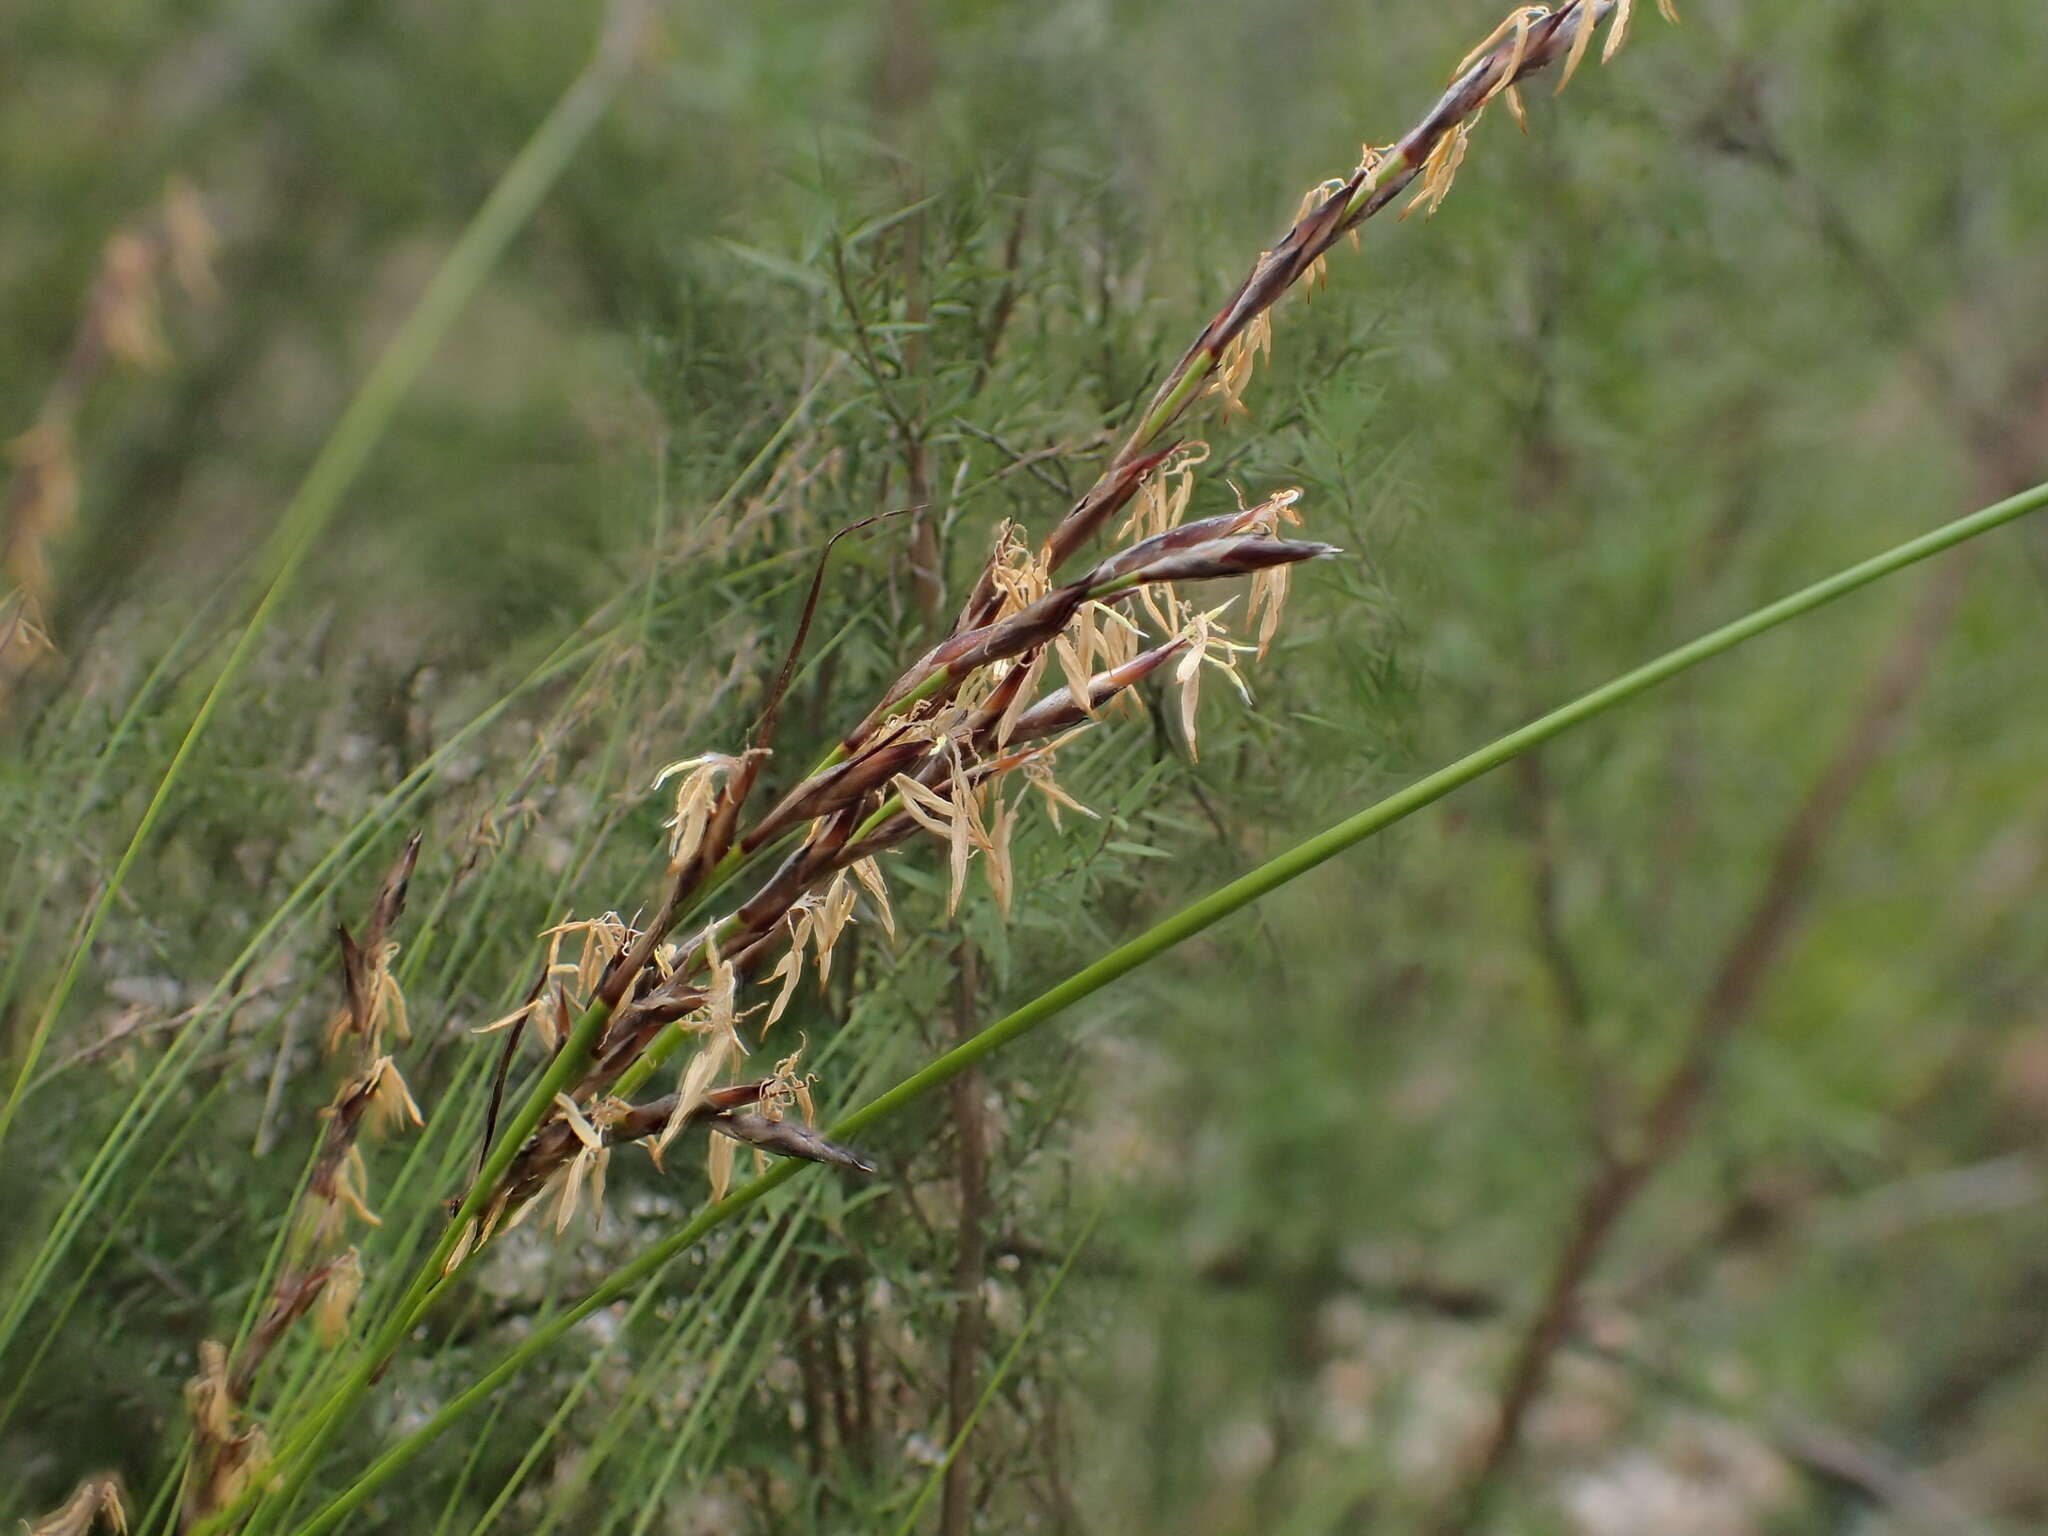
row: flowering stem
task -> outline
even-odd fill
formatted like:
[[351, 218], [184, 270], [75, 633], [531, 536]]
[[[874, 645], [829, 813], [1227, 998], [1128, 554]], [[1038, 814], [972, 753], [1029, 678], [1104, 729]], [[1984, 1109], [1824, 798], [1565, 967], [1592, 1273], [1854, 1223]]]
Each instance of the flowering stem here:
[[[1953, 521], [1774, 602], [1602, 685], [1347, 818], [1191, 904], [965, 1041], [831, 1127], [833, 1139], [853, 1137], [897, 1113], [1066, 1009], [1322, 863], [1527, 752], [1748, 641], [1887, 576], [2048, 506], [2048, 482]], [[795, 1176], [803, 1164], [785, 1160], [699, 1214], [679, 1231], [626, 1265], [581, 1301], [540, 1326], [484, 1376], [386, 1453], [294, 1535], [317, 1536], [338, 1524], [378, 1487], [517, 1372], [591, 1315], [616, 1301], [682, 1251]]]
[[[502, 1133], [460, 1207], [380, 1329], [364, 1347], [357, 1364], [328, 1397], [277, 1450], [278, 1465], [289, 1468], [276, 1507], [287, 1506], [309, 1476], [324, 1443], [348, 1417], [390, 1357], [431, 1304], [457, 1246], [553, 1103], [556, 1095], [587, 1072], [612, 1009], [600, 997], [583, 1012], [561, 1048]], [[198, 1527], [196, 1536], [224, 1528], [231, 1509]], [[263, 1524], [260, 1508], [244, 1530], [250, 1536]]]

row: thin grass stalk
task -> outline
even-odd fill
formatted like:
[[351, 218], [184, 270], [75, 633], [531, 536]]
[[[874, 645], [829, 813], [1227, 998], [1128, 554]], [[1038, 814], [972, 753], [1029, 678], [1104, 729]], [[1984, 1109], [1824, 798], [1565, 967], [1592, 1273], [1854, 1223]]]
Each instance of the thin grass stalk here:
[[501, 1399], [483, 1422], [457, 1475], [452, 1479], [439, 1516], [428, 1536], [448, 1536], [470, 1490], [471, 1481], [487, 1447], [493, 1442], [501, 1418], [510, 1401]]
[[[609, 1347], [594, 1351], [586, 1367], [537, 1434], [533, 1435], [503, 1486], [470, 1528], [470, 1536], [485, 1536], [547, 1452], [613, 1352]], [[601, 1465], [611, 1443], [641, 1424], [636, 1414], [644, 1395], [629, 1392], [608, 1407], [605, 1424], [595, 1443], [583, 1448], [572, 1473], [558, 1484], [539, 1525], [531, 1529], [531, 1536], [546, 1536], [566, 1513]], [[761, 1257], [757, 1251], [722, 1272], [719, 1286], [693, 1313], [678, 1318], [651, 1354], [654, 1360], [665, 1362], [686, 1338], [692, 1343], [747, 1282]], [[661, 1294], [658, 1280], [643, 1289], [619, 1324], [618, 1336], [629, 1337], [636, 1322]], [[645, 1367], [634, 1374], [637, 1382]]]
[[91, 1273], [124, 1235], [131, 1231], [130, 1223], [155, 1178], [176, 1156], [194, 1129], [207, 1119], [208, 1109], [226, 1085], [224, 1080], [211, 1087], [184, 1122], [172, 1134], [164, 1138], [146, 1172], [105, 1225], [104, 1233], [83, 1274], [75, 1278], [56, 1306], [28, 1360], [15, 1371], [13, 1384], [0, 1408], [0, 1423], [9, 1422], [48, 1351], [62, 1338], [70, 1316], [89, 1288]]
[[[1951, 522], [1803, 588], [1623, 674], [1346, 818], [1177, 912], [983, 1030], [830, 1127], [831, 1136], [851, 1138], [896, 1114], [1075, 1004], [1350, 848], [1519, 756], [1749, 641], [1887, 577], [2048, 506], [2048, 482]], [[582, 1320], [627, 1294], [676, 1256], [795, 1176], [801, 1164], [785, 1160], [701, 1212], [678, 1232], [622, 1267], [580, 1302], [541, 1327], [423, 1425], [384, 1454], [294, 1536], [320, 1536], [354, 1511], [382, 1484]]]
[[192, 1454], [194, 1442], [188, 1433], [166, 1477], [161, 1480], [158, 1490], [135, 1527], [137, 1536], [171, 1536], [175, 1532], [178, 1518], [177, 1499]]

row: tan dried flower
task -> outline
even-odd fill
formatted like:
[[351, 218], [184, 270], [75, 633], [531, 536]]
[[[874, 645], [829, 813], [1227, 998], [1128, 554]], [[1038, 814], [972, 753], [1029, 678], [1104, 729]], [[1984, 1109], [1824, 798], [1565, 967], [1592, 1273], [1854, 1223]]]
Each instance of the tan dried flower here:
[[415, 1127], [423, 1125], [423, 1117], [392, 1056], [386, 1054], [373, 1064], [369, 1072], [369, 1112], [373, 1126], [381, 1130], [401, 1128], [409, 1121]]
[[1514, 41], [1505, 68], [1484, 99], [1489, 100], [1511, 86], [1526, 57], [1530, 26], [1551, 13], [1543, 6], [1522, 6], [1510, 13], [1486, 38], [1467, 53], [1452, 72], [1450, 79], [1456, 80], [1492, 51], [1504, 39], [1512, 36]]
[[707, 1157], [707, 1176], [711, 1201], [715, 1203], [722, 1200], [730, 1188], [732, 1179], [735, 1143], [724, 1136], [714, 1135], [711, 1139]]
[[[1331, 178], [1320, 182], [1305, 193], [1298, 207], [1295, 221], [1297, 225], [1325, 203], [1328, 198], [1345, 187], [1347, 183], [1343, 178]], [[1311, 297], [1318, 286], [1327, 286], [1327, 256], [1317, 256], [1302, 275], [1302, 286], [1305, 297]], [[1358, 234], [1355, 228], [1351, 233], [1355, 248]]]
[[315, 1331], [323, 1343], [331, 1346], [345, 1334], [350, 1314], [362, 1288], [364, 1276], [359, 1251], [353, 1246], [331, 1264], [314, 1310]]
[[816, 909], [812, 927], [812, 941], [819, 974], [819, 988], [822, 993], [828, 982], [833, 952], [841, 934], [851, 918], [856, 897], [854, 880], [850, 871], [839, 871]]
[[36, 611], [50, 600], [50, 580], [44, 547], [72, 524], [78, 502], [78, 477], [70, 429], [63, 420], [49, 420], [28, 429], [7, 444], [7, 454], [14, 467], [13, 482], [8, 488], [8, 526], [0, 532], [4, 539], [6, 573], [26, 597], [23, 619], [33, 627]]
[[160, 327], [156, 276], [159, 258], [155, 242], [141, 235], [124, 231], [110, 237], [104, 251], [100, 281], [94, 295], [94, 318], [109, 354], [142, 371], [152, 371], [164, 365], [169, 355]]
[[[949, 918], [955, 914], [964, 884], [967, 863], [975, 843], [975, 823], [972, 796], [967, 796], [965, 805], [941, 795], [906, 775], [898, 774], [891, 783], [901, 798], [903, 809], [917, 824], [945, 840], [949, 848], [950, 885], [947, 912]], [[959, 772], [957, 761], [953, 766], [956, 778]]]
[[728, 1039], [736, 1051], [741, 1048], [737, 1030], [738, 1016], [737, 1008], [738, 978], [735, 967], [720, 954], [717, 938], [717, 923], [706, 929], [697, 947], [704, 953], [708, 978], [701, 1012], [706, 1028]]
[[[1280, 564], [1259, 569], [1251, 578], [1246, 614], [1246, 625], [1257, 624], [1257, 658], [1264, 660], [1277, 633], [1290, 588], [1292, 565]], [[1263, 525], [1268, 532], [1276, 531], [1280, 519], [1299, 525], [1301, 518], [1293, 508], [1301, 493], [1297, 488], [1278, 494], [1260, 506], [1269, 515]]]
[[1117, 532], [1120, 539], [1141, 540], [1168, 531], [1182, 522], [1194, 489], [1195, 469], [1209, 458], [1210, 450], [1207, 441], [1195, 440], [1180, 446], [1140, 484], [1132, 515]]
[[375, 1227], [382, 1226], [381, 1220], [366, 1204], [368, 1176], [366, 1164], [359, 1146], [351, 1143], [336, 1172], [334, 1180], [334, 1192], [336, 1200], [368, 1225]]
[[706, 1100], [708, 1091], [725, 1069], [731, 1056], [727, 1041], [721, 1037], [695, 1052], [679, 1076], [676, 1102], [661, 1130], [649, 1145], [650, 1156], [659, 1169], [665, 1150]]
[[1014, 885], [1010, 845], [1016, 817], [1015, 809], [997, 792], [994, 796], [988, 827], [987, 869], [990, 886], [1002, 917], [1007, 920], [1011, 913]]
[[200, 1343], [198, 1351], [199, 1373], [185, 1385], [188, 1410], [196, 1432], [207, 1440], [224, 1441], [233, 1436], [234, 1401], [228, 1383], [228, 1354], [226, 1346], [218, 1340], [206, 1339]]
[[551, 999], [544, 993], [538, 994], [509, 1013], [481, 1025], [473, 1026], [471, 1032], [479, 1035], [498, 1032], [530, 1020], [537, 1022], [551, 1005]]
[[1254, 651], [1256, 647], [1231, 641], [1220, 620], [1231, 604], [1227, 603], [1193, 617], [1184, 631], [1189, 641], [1188, 649], [1175, 664], [1173, 679], [1181, 690], [1181, 722], [1191, 759], [1199, 760], [1197, 720], [1200, 682], [1204, 664], [1216, 667], [1228, 677], [1248, 707], [1251, 703], [1251, 695], [1234, 659], [1237, 654]]
[[[390, 967], [400, 948], [394, 940], [377, 944], [373, 952], [360, 949], [342, 929], [345, 978], [350, 996], [348, 1003], [329, 1017], [322, 1042], [325, 1053], [332, 1056], [351, 1033], [359, 1036], [363, 1052], [374, 1056], [380, 1049], [387, 1024], [403, 1042], [410, 1040], [409, 1016], [403, 993]], [[363, 1016], [358, 1019], [358, 999]]]
[[658, 790], [669, 778], [682, 774], [675, 796], [673, 815], [664, 825], [671, 831], [669, 874], [679, 873], [698, 853], [704, 833], [717, 804], [719, 786], [742, 766], [742, 758], [716, 753], [709, 753], [665, 765], [657, 775], [651, 787]]
[[40, 656], [54, 652], [55, 646], [47, 634], [30, 615], [30, 605], [23, 593], [17, 591], [0, 598], [0, 662], [10, 661], [20, 665], [30, 664]]
[[[1635, 0], [1616, 0], [1602, 54], [1603, 65], [1609, 62], [1624, 44]], [[1674, 0], [1657, 0], [1659, 13], [1666, 22], [1675, 25], [1680, 21]]]
[[217, 234], [194, 187], [184, 178], [174, 176], [167, 182], [163, 206], [163, 226], [171, 269], [188, 296], [205, 304], [218, 297], [218, 286], [212, 266], [219, 242]]
[[887, 936], [892, 940], [896, 937], [896, 929], [886, 884], [876, 857], [870, 856], [856, 861], [851, 867], [851, 872], [869, 894], [878, 920]]
[[83, 1479], [62, 1506], [31, 1526], [25, 1526], [26, 1536], [86, 1536], [96, 1521], [103, 1518], [110, 1529], [122, 1536], [129, 1530], [117, 1477], [102, 1474]]
[[995, 551], [991, 558], [990, 579], [1001, 599], [996, 618], [1007, 617], [1043, 597], [1051, 586], [1051, 573], [1044, 554], [1030, 545], [1017, 525], [1007, 519], [998, 527]]
[[558, 1234], [563, 1231], [579, 1206], [583, 1184], [587, 1181], [591, 1187], [593, 1207], [593, 1226], [601, 1225], [605, 1175], [610, 1155], [610, 1148], [599, 1131], [593, 1126], [577, 1104], [565, 1094], [557, 1094], [555, 1101], [556, 1109], [581, 1146], [569, 1163], [563, 1176], [554, 1227]]
[[771, 1121], [781, 1121], [792, 1104], [798, 1109], [805, 1125], [815, 1123], [815, 1107], [810, 1090], [817, 1079], [815, 1074], [803, 1074], [798, 1069], [806, 1042], [800, 1039], [796, 1049], [777, 1062], [770, 1078], [763, 1084], [759, 1104], [760, 1113]]
[[1421, 185], [1417, 193], [1403, 209], [1401, 216], [1404, 220], [1420, 207], [1427, 215], [1433, 215], [1447, 195], [1468, 148], [1471, 128], [1477, 123], [1480, 114], [1476, 112], [1471, 117], [1438, 138], [1425, 161], [1420, 178]]
[[1083, 641], [1076, 628], [1070, 628], [1056, 637], [1052, 649], [1062, 671], [1067, 687], [1085, 713], [1093, 716], [1095, 711], [1090, 698], [1089, 681], [1093, 673], [1092, 656], [1083, 653]]
[[[1270, 360], [1273, 334], [1270, 313], [1262, 310], [1230, 340], [1219, 359], [1209, 389], [1223, 398], [1221, 417], [1227, 423], [1235, 415], [1251, 415], [1242, 397], [1253, 373], [1257, 356], [1263, 352]], [[1271, 255], [1262, 252], [1262, 260]]]
[[1059, 747], [1088, 728], [1084, 725], [1032, 749], [1023, 756], [1020, 766], [1028, 785], [1039, 792], [1047, 802], [1047, 811], [1056, 831], [1061, 828], [1061, 808], [1071, 809], [1086, 817], [1099, 820], [1098, 814], [1074, 798], [1057, 782], [1054, 771], [1054, 755]]

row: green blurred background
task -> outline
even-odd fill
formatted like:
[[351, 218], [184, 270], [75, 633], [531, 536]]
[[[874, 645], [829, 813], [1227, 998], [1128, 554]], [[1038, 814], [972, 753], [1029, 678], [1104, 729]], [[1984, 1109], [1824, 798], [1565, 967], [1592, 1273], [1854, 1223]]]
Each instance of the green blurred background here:
[[[1643, 1110], [1695, 1047], [1707, 1084], [1593, 1266], [1478, 1529], [1505, 1532], [2015, 1531], [2048, 1527], [2048, 644], [2048, 534], [2025, 525], [1777, 633], [1455, 796], [1105, 994], [875, 1142], [889, 1177], [865, 1189], [812, 1175], [635, 1312], [584, 1336], [377, 1497], [360, 1530], [893, 1530], [982, 1385], [996, 1388], [930, 1531], [1426, 1530], [1457, 1494], [1590, 1190], [1643, 1151]], [[1042, 531], [1092, 477], [1118, 424], [1319, 181], [1407, 128], [1498, 15], [1476, 4], [685, 4], [662, 4], [634, 74], [407, 397], [176, 784], [35, 1070], [0, 1192], [0, 1275], [18, 1285], [115, 1117], [144, 1093], [156, 1129], [72, 1239], [1, 1367], [0, 1514], [28, 1516], [107, 1467], [145, 1504], [171, 1468], [198, 1341], [233, 1331], [333, 1088], [314, 1041], [336, 994], [328, 931], [361, 908], [407, 830], [428, 832], [401, 971], [417, 1033], [405, 1070], [441, 1128], [557, 917], [643, 907], [659, 888], [662, 763], [738, 742], [789, 637], [822, 539], [873, 510], [925, 500], [956, 602], [1002, 517]], [[931, 848], [895, 860], [904, 939], [874, 933], [764, 1044], [770, 1061], [803, 1033], [838, 1108], [1261, 857], [1656, 652], [2040, 475], [2048, 463], [2047, 22], [2038, 1], [1692, 0], [1674, 31], [1646, 3], [1615, 63], [1531, 92], [1528, 136], [1495, 109], [1439, 215], [1374, 221], [1313, 298], [1289, 297], [1240, 422], [1210, 421], [1198, 511], [1299, 484], [1308, 531], [1349, 551], [1305, 573], [1250, 709], [1209, 687], [1199, 763], [1168, 723], [1116, 722], [1062, 762], [1098, 822], [1027, 820], [1017, 917], [977, 893], [950, 928]], [[162, 345], [90, 367], [73, 413], [74, 516], [10, 517], [9, 560], [46, 560], [50, 653], [6, 678], [2, 1034], [10, 1082], [73, 939], [262, 586], [265, 540], [351, 394], [512, 156], [575, 74], [601, 21], [594, 6], [16, 1], [0, 24], [0, 432], [37, 424], [104, 287], [109, 239], [148, 243]], [[344, 1449], [359, 1462], [698, 1199], [694, 1153], [667, 1177], [622, 1158], [605, 1229], [523, 1241], [421, 1346]], [[899, 522], [840, 547], [782, 745], [793, 759], [858, 715], [929, 630]], [[175, 1038], [205, 1042], [172, 1089], [144, 1086]], [[1004, 1359], [1082, 1233], [1090, 1234], [1013, 1364]], [[372, 1204], [407, 1154], [379, 1148]]]

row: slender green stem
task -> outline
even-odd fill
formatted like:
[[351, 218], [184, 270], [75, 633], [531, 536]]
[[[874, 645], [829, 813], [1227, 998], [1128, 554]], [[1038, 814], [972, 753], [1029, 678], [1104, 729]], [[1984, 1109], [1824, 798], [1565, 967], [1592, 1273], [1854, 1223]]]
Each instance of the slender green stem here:
[[[1066, 1009], [1326, 861], [1517, 757], [1748, 641], [1888, 576], [2048, 505], [2047, 482], [1871, 558], [1738, 619], [1576, 698], [1336, 824], [1178, 912], [965, 1041], [831, 1127], [835, 1139], [854, 1136], [895, 1114]], [[786, 1160], [702, 1212], [678, 1231], [617, 1271], [589, 1295], [539, 1328], [482, 1377], [384, 1455], [295, 1534], [314, 1536], [333, 1528], [408, 1462], [585, 1318], [625, 1295], [679, 1253], [795, 1176], [805, 1164]]]
[[1186, 372], [1170, 392], [1149, 411], [1135, 430], [1124, 452], [1134, 453], [1150, 442], [1171, 423], [1200, 386], [1206, 381], [1218, 361], [1217, 354], [1204, 347], [1189, 359]]

